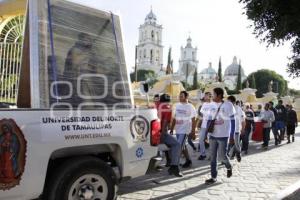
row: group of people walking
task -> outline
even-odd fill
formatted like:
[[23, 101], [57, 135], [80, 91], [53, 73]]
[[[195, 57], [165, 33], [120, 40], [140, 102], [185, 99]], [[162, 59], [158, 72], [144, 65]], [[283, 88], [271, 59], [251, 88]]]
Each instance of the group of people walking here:
[[[218, 159], [224, 164], [227, 170], [227, 176], [229, 179], [232, 175], [232, 165], [229, 160], [236, 158], [239, 163], [242, 158], [242, 152], [248, 154], [249, 139], [250, 135], [255, 129], [254, 117], [256, 116], [263, 124], [263, 141], [262, 148], [267, 149], [270, 138], [270, 129], [274, 133], [275, 145], [279, 145], [284, 138], [285, 129], [287, 132], [288, 143], [294, 140], [295, 128], [297, 125], [297, 116], [291, 105], [283, 106], [282, 101], [278, 100], [278, 105], [274, 108], [272, 102], [266, 103], [263, 109], [254, 112], [251, 105], [242, 106], [242, 102], [236, 100], [235, 96], [230, 96], [224, 100], [224, 90], [221, 88], [214, 88], [212, 93], [206, 92], [201, 100], [201, 104], [196, 108], [188, 101], [189, 95], [186, 91], [181, 91], [179, 95], [179, 102], [172, 107], [170, 103], [170, 96], [166, 94], [159, 95], [155, 95], [154, 99], [155, 105], [158, 111], [158, 115], [161, 120], [161, 143], [164, 143], [169, 149], [166, 153], [166, 157], [169, 174], [179, 177], [183, 177], [179, 165], [183, 168], [191, 168], [192, 162], [188, 151], [187, 144], [191, 145], [192, 149], [196, 152], [197, 148], [193, 142], [196, 138], [196, 129], [199, 137], [199, 142], [198, 149], [200, 153], [198, 160], [210, 159], [211, 177], [204, 182], [207, 184], [212, 184], [216, 182], [218, 173], [217, 166]], [[186, 161], [180, 165], [180, 158], [182, 153]], [[207, 156], [207, 147], [209, 145], [209, 153]], [[176, 132], [176, 137], [172, 136]]]

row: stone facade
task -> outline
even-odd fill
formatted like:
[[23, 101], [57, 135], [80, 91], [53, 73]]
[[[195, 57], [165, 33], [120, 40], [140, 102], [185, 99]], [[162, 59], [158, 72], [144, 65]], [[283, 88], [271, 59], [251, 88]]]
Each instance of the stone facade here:
[[187, 40], [187, 43], [185, 47], [181, 47], [181, 54], [179, 62], [179, 66], [178, 75], [179, 73], [183, 81], [187, 81], [189, 85], [193, 83], [193, 77], [194, 73], [198, 66], [197, 53], [197, 47], [194, 48], [192, 45], [192, 40], [190, 36]]
[[163, 57], [162, 34], [162, 25], [157, 24], [157, 20], [156, 16], [151, 9], [150, 13], [146, 16], [144, 23], [144, 24], [140, 25], [139, 30], [139, 39], [137, 47], [137, 69], [153, 70], [155, 73], [159, 74], [162, 69], [163, 63]]

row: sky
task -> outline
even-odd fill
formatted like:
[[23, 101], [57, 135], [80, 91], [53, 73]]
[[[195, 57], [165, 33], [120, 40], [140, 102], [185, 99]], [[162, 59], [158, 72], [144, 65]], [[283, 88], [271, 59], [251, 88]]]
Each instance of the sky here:
[[144, 19], [152, 7], [154, 13], [157, 17], [157, 23], [163, 26], [162, 44], [164, 48], [163, 62], [166, 67], [169, 47], [172, 47], [172, 57], [174, 61], [174, 70], [177, 71], [180, 52], [180, 47], [185, 45], [189, 35], [192, 39], [192, 45], [198, 48], [197, 56], [199, 61], [198, 72], [207, 67], [210, 61], [213, 67], [217, 72], [219, 59], [221, 56], [223, 75], [227, 66], [231, 64], [234, 56], [241, 60], [242, 67], [247, 75], [259, 69], [268, 69], [273, 70], [284, 77], [289, 82], [289, 87], [300, 90], [300, 78], [294, 79], [288, 77], [287, 69], [288, 57], [292, 55], [289, 42], [282, 46], [266, 48], [267, 43], [261, 43], [252, 33], [254, 29], [249, 27], [252, 23], [252, 21], [247, 20], [247, 16], [243, 15], [243, 5], [238, 3], [238, 0], [138, 0], [68, 0], [95, 8], [107, 11], [111, 11], [121, 17], [121, 23], [123, 35], [124, 48], [127, 67], [131, 70], [134, 65], [135, 47], [138, 43], [138, 29], [140, 25], [144, 23]]

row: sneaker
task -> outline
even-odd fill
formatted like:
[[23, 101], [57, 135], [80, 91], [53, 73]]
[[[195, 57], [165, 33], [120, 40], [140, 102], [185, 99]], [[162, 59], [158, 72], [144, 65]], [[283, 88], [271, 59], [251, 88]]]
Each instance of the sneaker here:
[[248, 154], [248, 150], [244, 150], [243, 153], [243, 155], [247, 155]]
[[227, 170], [227, 178], [230, 178], [232, 175], [232, 168], [228, 169]]
[[162, 171], [163, 169], [163, 167], [161, 166], [157, 166], [156, 169], [156, 171]]
[[171, 161], [170, 160], [166, 160], [165, 168], [166, 167], [170, 167], [171, 165]]
[[238, 162], [241, 162], [241, 154], [239, 153], [237, 153], [236, 156]]
[[268, 146], [264, 146], [263, 149], [263, 150], [267, 150], [268, 148]]
[[177, 177], [183, 177], [183, 175], [181, 171], [179, 170], [178, 166], [171, 166], [168, 170], [169, 175], [173, 175]]
[[182, 166], [182, 168], [187, 168], [191, 167], [192, 163], [191, 160], [187, 160]]
[[205, 184], [208, 185], [215, 184], [213, 183], [217, 182], [217, 179], [215, 178], [211, 178], [206, 180], [205, 179]]
[[200, 155], [198, 158], [198, 160], [205, 160], [206, 159], [206, 155]]

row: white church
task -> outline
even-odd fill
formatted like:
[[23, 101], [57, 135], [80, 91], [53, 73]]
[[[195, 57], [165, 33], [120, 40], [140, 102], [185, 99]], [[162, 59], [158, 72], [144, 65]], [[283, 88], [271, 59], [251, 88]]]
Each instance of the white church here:
[[[162, 25], [158, 24], [156, 16], [151, 9], [147, 15], [145, 19], [144, 24], [140, 25], [139, 30], [139, 38], [137, 48], [137, 70], [145, 69], [154, 71], [158, 77], [163, 77], [166, 73], [166, 68], [164, 67], [163, 58], [162, 31], [163, 30]], [[186, 82], [191, 85], [193, 81], [195, 70], [197, 70], [197, 74], [198, 80], [205, 83], [209, 83], [216, 82], [218, 78], [217, 71], [213, 67], [211, 61], [207, 68], [201, 68], [199, 70], [198, 64], [199, 62], [197, 58], [197, 47], [193, 47], [191, 38], [189, 35], [185, 46], [180, 48], [180, 53], [179, 66], [175, 76], [179, 78], [181, 81]], [[238, 57], [234, 56], [233, 61], [225, 70], [223, 80], [227, 87], [232, 90], [235, 89], [237, 80], [239, 65], [241, 65], [237, 62], [237, 58]], [[246, 78], [243, 68], [241, 68], [242, 80], [243, 82]]]
[[137, 47], [137, 70], [141, 69], [152, 70], [156, 73], [160, 75], [164, 74], [163, 73], [163, 57], [162, 34], [162, 25], [157, 24], [157, 19], [151, 8], [151, 12], [147, 15], [145, 19], [144, 24], [140, 25], [139, 30], [139, 39]]
[[188, 84], [192, 84], [193, 82], [193, 77], [196, 69], [198, 69], [197, 51], [197, 47], [194, 48], [192, 45], [192, 40], [190, 36], [189, 36], [187, 40], [187, 43], [185, 47], [181, 47], [181, 54], [179, 62], [179, 66], [178, 73], [180, 75], [181, 79], [181, 81], [187, 82]]

